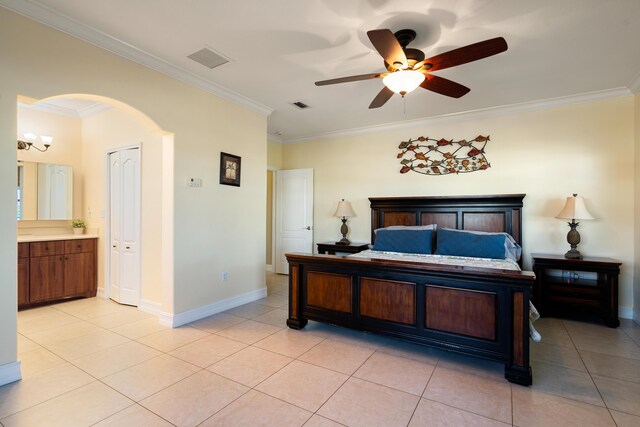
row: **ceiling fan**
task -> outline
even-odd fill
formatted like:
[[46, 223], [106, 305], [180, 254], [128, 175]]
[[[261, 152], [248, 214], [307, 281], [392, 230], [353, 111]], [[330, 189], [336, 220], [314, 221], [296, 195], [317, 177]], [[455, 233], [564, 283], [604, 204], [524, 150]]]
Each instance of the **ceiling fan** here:
[[506, 51], [508, 47], [504, 38], [499, 37], [479, 42], [456, 49], [425, 59], [425, 54], [420, 50], [406, 47], [416, 36], [416, 32], [410, 29], [404, 29], [394, 33], [387, 29], [380, 29], [367, 32], [368, 37], [379, 54], [383, 57], [385, 66], [388, 72], [357, 75], [315, 82], [319, 86], [379, 78], [383, 78], [384, 87], [369, 105], [370, 109], [382, 107], [395, 92], [402, 96], [418, 87], [451, 97], [460, 98], [470, 91], [468, 87], [430, 73], [435, 71], [482, 59]]

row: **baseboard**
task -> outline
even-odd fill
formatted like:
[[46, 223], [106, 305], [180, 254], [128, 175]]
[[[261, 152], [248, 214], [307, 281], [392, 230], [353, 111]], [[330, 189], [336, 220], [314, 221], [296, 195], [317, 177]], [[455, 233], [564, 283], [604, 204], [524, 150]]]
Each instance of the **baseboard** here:
[[267, 287], [263, 288], [235, 296], [204, 306], [200, 307], [184, 312], [174, 314], [163, 312], [160, 313], [160, 323], [166, 326], [175, 327], [181, 326], [206, 317], [261, 299], [267, 296]]
[[139, 309], [145, 312], [156, 315], [160, 315], [162, 311], [161, 310], [161, 303], [149, 300], [147, 300], [141, 299], [140, 302]]
[[266, 266], [266, 271], [268, 272], [272, 272], [274, 271], [273, 267], [274, 266], [269, 264], [267, 265]]
[[618, 314], [620, 318], [629, 319], [634, 319], [634, 311], [632, 307], [619, 307], [618, 312]]
[[21, 361], [15, 361], [4, 365], [0, 365], [0, 386], [11, 383], [16, 381], [21, 380]]

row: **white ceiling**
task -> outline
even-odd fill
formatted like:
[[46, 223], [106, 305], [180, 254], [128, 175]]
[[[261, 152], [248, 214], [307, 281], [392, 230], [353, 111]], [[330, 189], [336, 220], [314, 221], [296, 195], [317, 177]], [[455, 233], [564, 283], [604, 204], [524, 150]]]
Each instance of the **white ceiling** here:
[[[603, 91], [637, 88], [640, 69], [640, 0], [634, 0], [287, 0], [109, 0], [0, 0], [0, 4], [169, 74], [265, 112], [272, 109], [267, 130], [287, 141], [351, 129]], [[419, 89], [403, 99], [396, 95], [380, 109], [370, 111], [367, 106], [382, 87], [380, 79], [320, 87], [314, 85], [315, 81], [350, 75], [384, 71], [382, 59], [373, 49], [366, 35], [367, 29], [414, 29], [419, 37], [409, 46], [425, 50], [427, 57], [499, 35], [507, 40], [510, 50], [497, 56], [435, 73], [471, 88], [471, 92], [462, 98], [454, 99]], [[210, 70], [186, 57], [206, 46], [230, 59], [229, 63]], [[300, 100], [312, 107], [302, 111], [290, 104]]]

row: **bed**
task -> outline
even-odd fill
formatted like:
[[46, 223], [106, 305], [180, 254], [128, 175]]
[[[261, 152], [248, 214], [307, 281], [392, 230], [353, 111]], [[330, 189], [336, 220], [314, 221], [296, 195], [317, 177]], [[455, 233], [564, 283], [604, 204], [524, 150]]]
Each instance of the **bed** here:
[[[528, 318], [531, 290], [535, 277], [532, 272], [471, 266], [459, 266], [397, 260], [330, 255], [286, 254], [289, 265], [289, 303], [287, 325], [294, 329], [302, 329], [311, 320], [374, 332], [421, 344], [504, 362], [506, 379], [517, 384], [529, 385], [533, 382], [529, 359], [529, 339]], [[486, 232], [507, 232], [522, 247], [522, 212], [524, 193], [514, 195], [370, 198], [371, 212], [371, 238], [374, 243], [377, 229], [392, 226], [411, 226], [435, 224], [440, 228]]]

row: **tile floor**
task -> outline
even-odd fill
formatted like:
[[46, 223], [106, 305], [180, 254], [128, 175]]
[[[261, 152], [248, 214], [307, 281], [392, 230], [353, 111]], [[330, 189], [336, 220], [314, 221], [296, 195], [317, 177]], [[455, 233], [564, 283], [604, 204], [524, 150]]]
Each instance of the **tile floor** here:
[[422, 347], [370, 334], [312, 322], [301, 332], [286, 328], [286, 276], [267, 275], [269, 297], [173, 330], [159, 325], [158, 319], [139, 310], [96, 298], [75, 301], [19, 312], [18, 319], [19, 357], [22, 362], [24, 380], [0, 388], [0, 425], [5, 426], [221, 426], [421, 426], [432, 425], [469, 426], [640, 426], [640, 326], [625, 320], [617, 330], [599, 325], [544, 317], [536, 323], [543, 336], [542, 343], [530, 345], [535, 385], [527, 388], [506, 382], [501, 364]]

